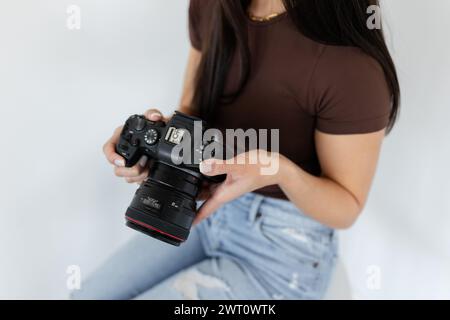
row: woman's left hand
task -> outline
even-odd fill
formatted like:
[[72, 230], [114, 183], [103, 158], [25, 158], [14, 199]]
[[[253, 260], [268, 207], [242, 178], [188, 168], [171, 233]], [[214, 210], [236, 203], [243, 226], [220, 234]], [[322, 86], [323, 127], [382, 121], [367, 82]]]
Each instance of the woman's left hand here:
[[249, 192], [251, 192], [266, 186], [278, 184], [280, 173], [280, 163], [284, 158], [277, 153], [273, 153], [262, 150], [253, 150], [242, 154], [230, 160], [225, 160], [211, 159], [203, 161], [200, 165], [200, 170], [204, 175], [211, 176], [226, 174], [227, 176], [224, 182], [212, 188], [211, 196], [201, 207], [194, 221], [195, 225], [212, 214], [216, 211], [223, 205]]

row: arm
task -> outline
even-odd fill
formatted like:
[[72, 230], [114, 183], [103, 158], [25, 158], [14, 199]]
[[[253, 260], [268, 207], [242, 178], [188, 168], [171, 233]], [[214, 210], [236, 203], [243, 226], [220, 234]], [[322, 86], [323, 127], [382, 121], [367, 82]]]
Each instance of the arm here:
[[223, 204], [240, 196], [268, 185], [279, 185], [286, 195], [300, 210], [324, 224], [334, 228], [347, 228], [353, 224], [364, 207], [376, 167], [382, 142], [389, 119], [391, 112], [391, 92], [387, 84], [385, 74], [378, 62], [358, 49], [327, 46], [318, 59], [309, 84], [305, 103], [311, 107], [310, 111], [315, 117], [317, 130], [314, 137], [318, 156], [323, 174], [319, 177], [311, 175], [280, 154], [267, 154], [279, 168], [277, 173], [269, 176], [260, 173], [264, 163], [250, 165], [227, 164], [217, 160], [205, 161], [200, 168], [205, 174], [214, 175], [226, 173], [228, 178], [214, 193], [201, 209], [197, 221], [211, 214]]
[[[185, 72], [184, 79], [183, 87], [180, 101], [178, 111], [190, 115], [197, 115], [197, 113], [192, 107], [192, 100], [194, 95], [195, 89], [195, 79], [198, 67], [201, 61], [201, 52], [191, 46], [190, 52], [189, 50], [188, 60]], [[164, 117], [159, 110], [155, 109], [151, 109], [146, 111], [145, 115], [151, 120], [157, 121], [161, 119], [166, 121], [170, 118]]]
[[316, 146], [323, 173], [321, 177], [312, 176], [288, 160], [283, 158], [278, 178], [280, 187], [294, 204], [303, 211], [322, 223], [334, 228], [348, 228], [354, 223], [365, 205], [376, 168], [385, 130], [374, 133], [357, 135], [332, 135], [316, 132]]
[[316, 140], [317, 150], [323, 173], [321, 177], [311, 175], [286, 158], [277, 154], [269, 154], [275, 161], [279, 161], [279, 169], [276, 174], [269, 176], [260, 175], [262, 164], [229, 164], [216, 160], [209, 160], [202, 163], [201, 167], [202, 173], [210, 175], [227, 174], [227, 180], [217, 188], [213, 195], [202, 207], [196, 221], [198, 222], [218, 209], [221, 205], [242, 195], [268, 185], [278, 184], [288, 197], [299, 209], [320, 222], [333, 228], [341, 229], [350, 227], [355, 221], [362, 210], [367, 198], [378, 160], [381, 146], [385, 132], [383, 130], [376, 133], [352, 135], [332, 135], [316, 132]]
[[195, 79], [198, 67], [200, 63], [201, 59], [201, 52], [192, 47], [191, 48], [189, 54], [188, 61], [185, 73], [183, 89], [180, 104], [179, 111], [189, 115], [196, 115], [196, 111], [191, 108], [192, 101], [195, 89]]

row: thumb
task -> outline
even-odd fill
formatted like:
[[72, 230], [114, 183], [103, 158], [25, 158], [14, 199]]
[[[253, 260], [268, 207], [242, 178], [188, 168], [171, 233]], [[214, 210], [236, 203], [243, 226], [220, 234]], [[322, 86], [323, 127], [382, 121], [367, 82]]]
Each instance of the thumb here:
[[146, 111], [144, 115], [148, 120], [155, 121], [162, 121], [166, 122], [169, 120], [168, 118], [163, 116], [163, 115], [159, 110], [155, 109], [150, 109]]

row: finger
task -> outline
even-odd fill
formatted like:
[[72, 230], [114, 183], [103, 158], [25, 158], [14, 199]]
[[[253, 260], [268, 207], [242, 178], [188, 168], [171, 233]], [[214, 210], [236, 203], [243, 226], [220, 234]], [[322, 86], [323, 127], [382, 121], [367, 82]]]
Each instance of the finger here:
[[148, 176], [149, 172], [148, 170], [145, 170], [142, 174], [136, 177], [129, 177], [125, 178], [126, 182], [131, 184], [134, 183], [140, 184], [145, 181]]
[[213, 185], [210, 190], [212, 195], [203, 203], [199, 209], [195, 219], [194, 220], [194, 225], [216, 212], [221, 206], [229, 201], [228, 193], [228, 189], [232, 188], [232, 183], [228, 177], [222, 184], [218, 185]]
[[120, 155], [116, 153], [115, 148], [118, 141], [123, 127], [118, 127], [114, 132], [112, 137], [107, 141], [103, 147], [103, 151], [108, 161], [112, 164], [120, 167], [124, 167], [125, 165], [125, 160]]
[[130, 168], [122, 167], [116, 167], [114, 168], [114, 172], [117, 177], [130, 178], [135, 178], [140, 176], [147, 169], [139, 164], [139, 163], [134, 166]]
[[167, 122], [167, 120], [159, 110], [155, 109], [149, 109], [144, 114], [146, 118], [152, 121], [162, 121]]
[[196, 217], [193, 223], [197, 223], [206, 218], [215, 212], [223, 205], [234, 200], [247, 193], [253, 191], [250, 184], [243, 180], [235, 181], [228, 176], [227, 175], [227, 179], [221, 184], [217, 186], [213, 192], [213, 196], [206, 201], [200, 208]]
[[203, 220], [211, 215], [219, 209], [223, 204], [217, 197], [213, 196], [212, 197], [205, 201], [201, 206], [194, 220], [193, 224], [195, 225], [199, 223]]
[[140, 167], [145, 168], [146, 168], [148, 161], [148, 157], [146, 156], [142, 156], [139, 161], [138, 164]]
[[146, 170], [148, 169], [147, 162], [148, 164], [148, 160], [147, 156], [142, 156], [139, 161], [136, 165], [130, 168], [118, 166], [117, 165], [114, 169], [115, 174], [117, 177], [132, 178], [139, 176]]
[[226, 163], [227, 162], [222, 160], [216, 159], [209, 159], [201, 162], [199, 167], [201, 173], [207, 176], [215, 176], [224, 174], [228, 174], [238, 170], [238, 166], [236, 164]]
[[219, 185], [213, 185], [210, 183], [204, 180], [203, 185], [199, 194], [197, 197], [198, 200], [205, 200], [209, 199], [212, 195], [215, 189], [217, 189], [217, 186]]
[[200, 192], [196, 199], [199, 201], [204, 201], [210, 198], [211, 197], [211, 193], [207, 190], [204, 190]]

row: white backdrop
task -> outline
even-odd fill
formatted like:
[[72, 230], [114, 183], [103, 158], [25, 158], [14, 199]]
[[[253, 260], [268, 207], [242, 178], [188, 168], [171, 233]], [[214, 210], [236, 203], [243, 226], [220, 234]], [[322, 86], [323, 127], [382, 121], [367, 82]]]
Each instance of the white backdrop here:
[[[68, 293], [66, 286], [66, 266], [79, 265], [84, 277], [103, 259], [134, 233], [123, 225], [123, 213], [135, 189], [114, 177], [101, 152], [102, 145], [111, 133], [129, 114], [141, 112], [153, 105], [168, 113], [177, 106], [188, 47], [186, 20], [187, 1], [103, 0], [0, 0], [0, 87], [1, 145], [0, 168], [0, 298], [65, 298]], [[354, 228], [341, 234], [341, 254], [351, 282], [354, 299], [405, 298], [450, 298], [450, 129], [448, 125], [450, 114], [450, 44], [448, 40], [450, 2], [445, 0], [424, 1], [414, 0], [385, 0], [390, 40], [401, 78], [403, 90], [403, 107], [401, 121], [385, 144], [378, 173], [367, 209]], [[81, 7], [81, 30], [68, 30], [66, 8], [72, 4]]]

